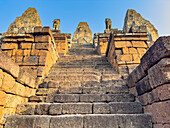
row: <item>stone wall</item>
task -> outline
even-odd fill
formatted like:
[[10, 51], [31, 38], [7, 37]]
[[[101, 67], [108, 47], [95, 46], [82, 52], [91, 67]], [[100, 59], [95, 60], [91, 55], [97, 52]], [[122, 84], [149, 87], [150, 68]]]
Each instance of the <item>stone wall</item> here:
[[68, 51], [68, 47], [67, 34], [63, 33], [54, 33], [53, 36], [56, 44], [57, 50], [60, 55], [66, 55]]
[[105, 46], [100, 45], [101, 48], [99, 49], [104, 49], [104, 51], [103, 51], [106, 55], [108, 60], [116, 69], [124, 78], [127, 78], [128, 74], [132, 72], [132, 70], [136, 68], [140, 63], [140, 59], [146, 52], [149, 47], [149, 45], [147, 41], [147, 33], [126, 33], [122, 34], [111, 34], [111, 36], [109, 36], [108, 42], [104, 43], [107, 45]]
[[168, 37], [160, 37], [152, 46], [141, 59], [141, 63], [140, 64], [128, 77], [127, 82], [131, 92], [135, 94], [136, 98], [137, 99], [141, 102], [144, 107], [145, 114], [146, 113], [151, 113], [152, 115], [152, 119], [154, 128], [169, 128], [170, 126], [170, 74], [170, 36]]
[[[97, 48], [97, 52], [101, 55], [106, 55], [107, 47], [108, 47], [108, 43], [110, 38], [110, 34], [108, 33], [98, 33], [95, 37], [95, 39], [98, 39], [97, 43], [98, 43], [96, 47]], [[96, 40], [94, 40], [95, 42], [94, 43], [96, 44]]]
[[5, 122], [5, 117], [8, 115], [14, 114], [15, 113], [16, 105], [22, 103], [27, 102], [29, 97], [32, 95], [35, 95], [36, 89], [35, 83], [35, 79], [32, 75], [25, 71], [21, 69], [20, 69], [18, 65], [12, 61], [12, 59], [5, 54], [5, 53], [0, 50], [0, 128], [2, 128], [2, 126]]
[[3, 52], [5, 52], [8, 56], [12, 58], [13, 61], [17, 63], [20, 67], [22, 69], [32, 74], [32, 76], [36, 77], [37, 81], [37, 86], [39, 82], [40, 83], [42, 78], [46, 76], [51, 67], [56, 61], [58, 59], [58, 55], [55, 43], [53, 36], [49, 27], [35, 27], [34, 32], [35, 33], [29, 34], [9, 34], [4, 36], [1, 48]]

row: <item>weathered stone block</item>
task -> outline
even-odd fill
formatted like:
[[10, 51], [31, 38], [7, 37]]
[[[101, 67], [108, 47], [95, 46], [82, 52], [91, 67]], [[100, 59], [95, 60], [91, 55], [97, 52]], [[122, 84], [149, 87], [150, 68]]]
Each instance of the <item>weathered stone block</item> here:
[[92, 104], [88, 103], [65, 103], [67, 104], [62, 104], [62, 113], [65, 114], [92, 114]]
[[147, 76], [145, 77], [141, 80], [135, 84], [137, 92], [138, 92], [138, 95], [142, 95], [142, 94], [151, 90], [152, 89], [150, 84], [149, 81], [149, 77]]
[[150, 48], [141, 59], [141, 65], [144, 70], [145, 71], [146, 71], [161, 59], [169, 56], [170, 54], [170, 36], [168, 37], [160, 37]]
[[140, 47], [139, 48], [141, 47], [144, 48], [147, 48], [147, 46], [145, 42], [143, 41], [132, 41], [132, 46], [134, 47], [138, 47], [136, 48]]
[[11, 58], [10, 58], [6, 55], [0, 50], [0, 67], [4, 70], [10, 73], [15, 77], [18, 77], [19, 71], [19, 66], [15, 63], [13, 62]]
[[16, 110], [16, 114], [25, 115], [34, 115], [36, 104], [34, 103], [31, 103], [27, 104], [18, 104]]
[[49, 108], [49, 114], [52, 115], [60, 115], [62, 112], [62, 105], [60, 104], [54, 103], [50, 105]]
[[115, 47], [118, 48], [128, 47], [132, 47], [132, 45], [130, 41], [115, 41]]
[[2, 43], [1, 48], [1, 49], [5, 49], [3, 50], [8, 49], [18, 49], [18, 44], [16, 43]]
[[4, 91], [0, 90], [0, 97], [1, 95], [0, 101], [0, 105], [3, 106], [5, 105], [6, 101], [7, 95]]
[[20, 44], [21, 48], [22, 49], [31, 49], [32, 47], [32, 43], [22, 43]]
[[32, 49], [30, 54], [33, 56], [38, 56], [39, 54], [39, 50], [35, 49]]
[[51, 117], [47, 116], [38, 116], [40, 117], [36, 117], [34, 124], [34, 127], [37, 128], [49, 128], [50, 126], [50, 121]]
[[33, 116], [25, 116], [13, 115], [15, 116], [11, 116], [7, 117], [7, 122], [5, 124], [5, 128], [33, 128], [34, 127], [34, 123], [36, 118]]
[[170, 99], [170, 94], [169, 96], [170, 92], [170, 84], [165, 84], [163, 85], [162, 85], [152, 90], [152, 96], [154, 101], [162, 101]]
[[48, 115], [48, 114], [50, 103], [48, 103], [42, 104], [44, 103], [40, 104], [40, 103], [36, 105], [35, 112], [36, 115]]
[[135, 48], [129, 48], [129, 53], [132, 54], [137, 54], [137, 49]]
[[50, 128], [82, 128], [83, 126], [83, 118], [82, 116], [70, 115], [63, 115], [61, 116], [51, 117], [50, 126]]
[[49, 48], [49, 43], [36, 43], [35, 48], [41, 50], [48, 50]]
[[170, 59], [168, 58], [164, 58], [166, 59], [163, 59], [158, 63], [149, 69], [148, 72], [149, 81], [152, 87], [153, 88], [154, 88], [165, 83], [169, 83], [170, 81]]
[[[129, 49], [126, 47], [125, 47], [121, 50], [123, 50], [123, 54], [129, 54]], [[116, 54], [117, 54], [117, 53], [116, 52]], [[119, 54], [118, 53], [118, 55], [119, 55]]]
[[51, 42], [51, 37], [48, 35], [43, 35], [41, 36], [35, 36], [35, 42], [42, 43]]
[[110, 114], [110, 108], [109, 104], [105, 103], [94, 103], [93, 106], [93, 113], [96, 114]]
[[56, 94], [54, 98], [54, 101], [57, 102], [78, 102], [79, 100], [79, 95], [75, 94]]
[[4, 73], [4, 77], [2, 83], [2, 90], [4, 90], [6, 92], [11, 92], [11, 90], [13, 87], [15, 83], [15, 79], [9, 74], [5, 72]]
[[[129, 54], [129, 55], [120, 55], [120, 59], [121, 61], [132, 61], [132, 55]], [[119, 58], [119, 57], [118, 58]], [[119, 59], [118, 59], [119, 60]]]
[[122, 103], [114, 102], [116, 103], [113, 102], [108, 104], [110, 108], [110, 113], [113, 114], [138, 114], [143, 113], [142, 106], [139, 102], [124, 102], [126, 103], [120, 102]]
[[109, 102], [130, 102], [134, 101], [134, 95], [132, 94], [107, 94], [106, 97], [106, 101]]
[[11, 90], [12, 93], [15, 94], [22, 96], [24, 96], [25, 88], [25, 86], [17, 82], [15, 82], [15, 83]]
[[141, 54], [146, 53], [147, 50], [144, 48], [137, 48], [138, 54]]
[[144, 106], [152, 103], [153, 101], [153, 97], [152, 93], [148, 92], [149, 93], [146, 93], [142, 95], [138, 96], [138, 98], [142, 105], [144, 105]]
[[169, 119], [170, 111], [169, 112], [170, 105], [170, 101], [164, 101], [162, 102], [154, 103], [151, 105], [146, 106], [146, 111], [147, 113], [151, 113], [152, 115], [152, 119], [153, 123], [160, 124], [164, 124], [168, 123], [169, 125], [170, 121]]
[[38, 57], [36, 56], [25, 56], [23, 60], [23, 64], [26, 65], [38, 65]]
[[80, 95], [80, 101], [83, 102], [102, 102], [106, 101], [106, 95], [102, 94], [84, 94]]

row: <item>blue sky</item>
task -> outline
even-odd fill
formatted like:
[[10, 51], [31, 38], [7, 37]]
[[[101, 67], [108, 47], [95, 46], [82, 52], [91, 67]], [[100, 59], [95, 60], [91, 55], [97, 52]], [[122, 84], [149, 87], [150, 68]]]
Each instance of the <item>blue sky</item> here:
[[79, 22], [88, 22], [89, 26], [93, 33], [103, 32], [105, 28], [105, 18], [111, 18], [113, 28], [117, 28], [121, 29], [123, 28], [124, 20], [127, 9], [135, 9], [139, 13], [146, 19], [150, 21], [158, 30], [160, 36], [170, 35], [170, 0], [0, 0], [0, 6], [1, 4], [0, 13], [1, 18], [0, 23], [0, 33], [7, 31], [9, 26], [15, 19], [17, 17], [21, 16], [24, 11], [29, 7], [35, 7], [39, 14], [43, 26], [50, 26], [52, 29], [52, 21], [55, 19], [60, 19], [61, 23], [60, 24], [60, 30], [64, 33], [71, 33], [73, 34], [77, 27]]

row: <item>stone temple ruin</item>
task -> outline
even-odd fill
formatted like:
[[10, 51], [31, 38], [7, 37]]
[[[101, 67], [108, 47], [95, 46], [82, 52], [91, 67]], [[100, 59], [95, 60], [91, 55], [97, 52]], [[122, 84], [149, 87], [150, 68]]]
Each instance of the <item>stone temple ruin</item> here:
[[73, 36], [73, 41], [70, 33], [62, 33], [59, 29], [60, 20], [56, 18], [53, 22], [53, 26], [52, 30], [48, 27], [42, 27], [40, 18], [35, 8], [28, 8], [21, 17], [18, 17], [9, 27], [6, 33], [1, 33], [0, 46], [0, 128], [92, 128], [169, 128], [170, 102], [169, 90], [170, 78], [170, 37], [159, 37], [157, 31], [153, 25], [134, 10], [128, 10], [125, 18], [123, 30], [113, 29], [111, 19], [107, 18], [105, 20], [106, 28], [103, 33], [95, 33], [93, 38], [90, 28], [86, 22], [80, 22], [76, 31]]

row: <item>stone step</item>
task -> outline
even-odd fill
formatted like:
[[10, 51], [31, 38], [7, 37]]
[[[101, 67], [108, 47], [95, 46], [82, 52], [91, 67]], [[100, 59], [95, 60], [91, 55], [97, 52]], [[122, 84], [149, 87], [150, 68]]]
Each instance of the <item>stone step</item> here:
[[7, 117], [7, 122], [6, 120], [5, 128], [152, 128], [151, 117], [151, 115], [147, 114], [86, 114], [84, 115], [61, 115], [57, 116], [37, 115], [15, 115]]
[[98, 102], [132, 102], [136, 99], [134, 99], [134, 95], [132, 94], [55, 94], [54, 97], [54, 99], [51, 99], [51, 96], [47, 97], [48, 98], [49, 98], [54, 101], [47, 101], [49, 102], [62, 103], [75, 102], [73, 103], [80, 102], [91, 102], [89, 103]]
[[[36, 95], [39, 96], [48, 96], [46, 95], [52, 93], [67, 94], [113, 94], [128, 93], [128, 87], [126, 86], [115, 86], [99, 87], [68, 87], [70, 86], [66, 87], [59, 87], [59, 86], [55, 88], [49, 88], [47, 87], [48, 85], [45, 87], [47, 88], [38, 88], [36, 92]], [[41, 87], [41, 84], [40, 85]]]
[[93, 81], [80, 81], [76, 80], [68, 81], [57, 81], [51, 80], [47, 78], [46, 78], [42, 81], [44, 82], [40, 84], [39, 87], [40, 88], [56, 88], [58, 89], [60, 87], [68, 87], [66, 88], [75, 87], [102, 87], [113, 86], [117, 86], [126, 85], [125, 81], [123, 80], [116, 80], [100, 81], [101, 82]]
[[64, 82], [71, 81], [76, 81], [74, 80], [83, 81], [93, 81], [100, 82], [101, 78], [101, 76], [93, 75], [89, 74], [77, 75], [73, 75], [69, 74], [71, 75], [60, 75], [52, 76], [48, 76], [44, 79], [48, 79], [49, 82], [50, 80], [57, 81], [64, 81], [62, 82], [66, 81]]
[[112, 102], [108, 103], [30, 103], [18, 104], [16, 110], [16, 114], [25, 115], [54, 115], [77, 114], [139, 114], [143, 113], [142, 106], [139, 102]]

